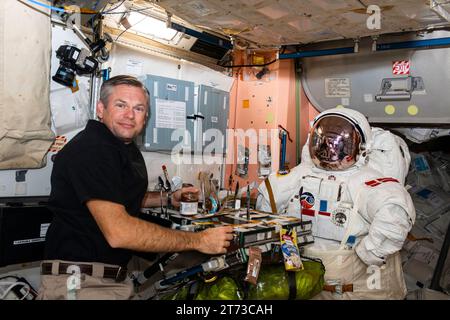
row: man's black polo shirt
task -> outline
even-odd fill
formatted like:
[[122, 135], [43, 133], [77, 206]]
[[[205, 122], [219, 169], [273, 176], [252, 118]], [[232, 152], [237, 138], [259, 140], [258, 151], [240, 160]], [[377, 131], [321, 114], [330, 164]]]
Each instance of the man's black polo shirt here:
[[110, 247], [86, 206], [86, 202], [91, 199], [100, 199], [122, 204], [130, 215], [137, 216], [148, 184], [147, 173], [144, 160], [139, 150], [134, 143], [126, 144], [114, 136], [106, 126], [98, 121], [90, 120], [85, 129], [75, 136], [56, 156], [51, 177], [51, 193], [49, 201], [49, 208], [54, 212], [54, 219], [47, 231], [45, 259], [57, 259], [81, 262], [99, 262], [126, 266], [131, 256], [131, 252], [124, 249], [115, 249]]

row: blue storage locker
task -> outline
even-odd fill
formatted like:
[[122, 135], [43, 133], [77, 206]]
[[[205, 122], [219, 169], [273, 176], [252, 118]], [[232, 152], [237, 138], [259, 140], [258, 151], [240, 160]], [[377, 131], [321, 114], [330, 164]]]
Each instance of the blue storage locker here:
[[212, 142], [210, 141], [205, 141], [205, 132], [209, 129], [214, 128], [220, 130], [222, 134], [222, 139], [221, 143], [223, 150], [215, 150], [221, 153], [226, 153], [226, 130], [228, 126], [229, 106], [229, 94], [228, 92], [204, 85], [200, 85], [199, 87], [197, 112], [205, 118], [202, 120], [202, 124], [203, 140], [202, 138], [203, 149]]
[[146, 125], [143, 138], [143, 144], [142, 149], [146, 151], [172, 151], [174, 147], [180, 143], [181, 139], [175, 141], [171, 141], [172, 133], [183, 125], [188, 135], [185, 134], [184, 145], [189, 146], [193, 151], [194, 147], [194, 120], [187, 118], [194, 114], [194, 83], [189, 81], [180, 80], [164, 77], [152, 75], [147, 75], [142, 80], [150, 93], [150, 118]]

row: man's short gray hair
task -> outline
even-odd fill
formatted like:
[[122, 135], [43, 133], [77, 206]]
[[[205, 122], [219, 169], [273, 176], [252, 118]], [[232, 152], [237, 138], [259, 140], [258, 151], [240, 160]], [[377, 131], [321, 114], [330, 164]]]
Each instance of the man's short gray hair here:
[[100, 100], [106, 108], [109, 102], [109, 98], [115, 86], [122, 85], [127, 85], [135, 87], [141, 88], [145, 95], [147, 100], [147, 110], [150, 114], [150, 96], [149, 92], [145, 86], [135, 77], [127, 75], [118, 75], [109, 79], [102, 84], [100, 92]]

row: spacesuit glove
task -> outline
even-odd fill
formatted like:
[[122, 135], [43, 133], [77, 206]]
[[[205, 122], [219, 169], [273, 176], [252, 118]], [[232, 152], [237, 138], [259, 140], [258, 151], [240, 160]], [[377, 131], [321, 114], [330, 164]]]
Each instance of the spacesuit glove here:
[[365, 245], [364, 238], [363, 240], [359, 242], [355, 248], [356, 253], [358, 256], [367, 266], [374, 265], [380, 266], [386, 263], [385, 261], [385, 257], [380, 257], [376, 255], [371, 251], [366, 249]]

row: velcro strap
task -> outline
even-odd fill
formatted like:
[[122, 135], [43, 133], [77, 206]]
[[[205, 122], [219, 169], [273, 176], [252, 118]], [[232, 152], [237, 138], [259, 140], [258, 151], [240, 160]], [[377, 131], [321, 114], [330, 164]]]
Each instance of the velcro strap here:
[[288, 271], [287, 270], [289, 289], [289, 295], [288, 299], [291, 300], [295, 300], [297, 295], [296, 278], [296, 272]]
[[277, 214], [276, 202], [275, 201], [272, 188], [268, 177], [264, 181], [268, 192], [271, 208], [273, 214]]
[[[323, 287], [323, 291], [326, 291], [334, 293], [339, 291], [336, 289], [337, 285], [324, 285]], [[345, 284], [344, 286], [343, 284], [341, 288], [342, 292], [342, 293], [347, 292], [353, 292], [353, 284]]]
[[188, 293], [186, 299], [187, 300], [193, 300], [198, 291], [199, 285], [199, 281], [194, 281], [189, 287]]

